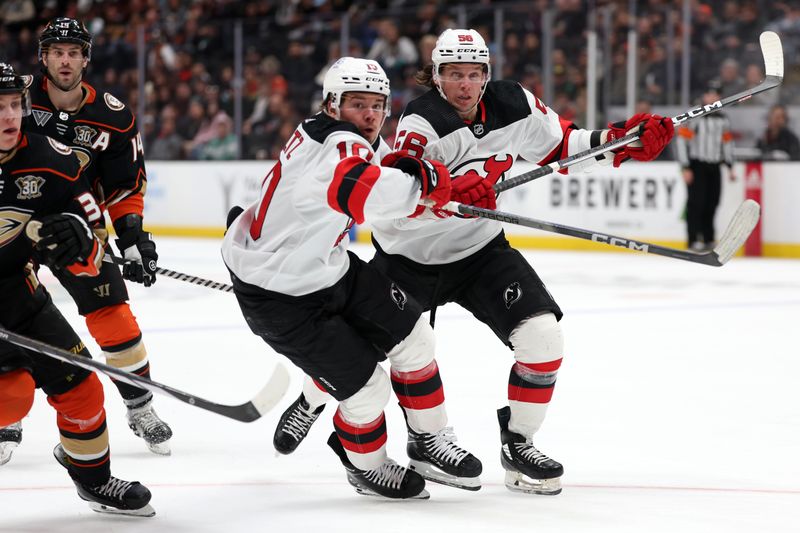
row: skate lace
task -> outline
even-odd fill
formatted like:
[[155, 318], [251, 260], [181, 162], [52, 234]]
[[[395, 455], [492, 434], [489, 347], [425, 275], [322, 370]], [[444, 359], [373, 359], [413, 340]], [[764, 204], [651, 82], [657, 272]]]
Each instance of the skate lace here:
[[103, 485], [96, 488], [95, 490], [102, 495], [118, 501], [122, 499], [122, 497], [131, 485], [131, 482], [121, 480], [113, 476], [111, 476], [108, 482]]
[[531, 443], [525, 442], [523, 443], [515, 443], [516, 450], [525, 460], [529, 461], [538, 466], [547, 461], [550, 461], [550, 458], [538, 450]]
[[406, 473], [406, 469], [396, 463], [390, 458], [379, 467], [365, 472], [363, 477], [372, 482], [395, 490], [399, 489]]
[[446, 427], [436, 433], [429, 436], [426, 440], [426, 445], [430, 453], [445, 462], [457, 465], [470, 453], [453, 443], [457, 440], [452, 427]]
[[163, 423], [151, 408], [146, 410], [132, 415], [131, 417], [134, 422], [141, 427], [144, 432], [148, 434], [161, 427]]
[[294, 437], [297, 440], [302, 440], [309, 430], [311, 426], [318, 417], [319, 415], [311, 411], [304, 410], [301, 405], [298, 404], [297, 408], [290, 414], [283, 429], [287, 433]]

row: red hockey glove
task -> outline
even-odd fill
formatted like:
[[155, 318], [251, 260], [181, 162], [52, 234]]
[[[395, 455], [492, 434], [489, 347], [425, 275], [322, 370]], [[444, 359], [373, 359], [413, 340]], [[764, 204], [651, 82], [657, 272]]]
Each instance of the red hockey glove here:
[[396, 168], [415, 177], [419, 183], [422, 192], [421, 199], [431, 201], [434, 209], [441, 207], [450, 201], [451, 183], [449, 171], [442, 163], [432, 160], [415, 158], [406, 151], [398, 151], [389, 154], [383, 158], [380, 165]]
[[466, 174], [453, 179], [450, 200], [456, 202], [486, 209], [496, 209], [496, 194], [490, 182], [484, 178], [476, 174]]
[[614, 158], [613, 167], [619, 167], [625, 160], [632, 159], [640, 161], [651, 161], [659, 155], [674, 136], [674, 127], [671, 118], [658, 115], [639, 113], [624, 122], [609, 123], [608, 126], [610, 130], [606, 141], [612, 141], [624, 136], [640, 128], [639, 140], [624, 147], [617, 152]]

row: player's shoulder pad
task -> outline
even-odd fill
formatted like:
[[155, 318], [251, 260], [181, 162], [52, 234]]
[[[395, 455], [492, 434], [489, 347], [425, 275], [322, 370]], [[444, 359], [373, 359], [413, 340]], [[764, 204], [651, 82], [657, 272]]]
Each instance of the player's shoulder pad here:
[[421, 96], [411, 101], [403, 112], [403, 116], [418, 115], [430, 124], [440, 139], [441, 138], [461, 128], [466, 128], [467, 126], [460, 118], [452, 106], [445, 100], [444, 100], [436, 89], [432, 89]]
[[83, 110], [86, 115], [79, 117], [96, 122], [105, 126], [112, 131], [120, 133], [126, 133], [133, 129], [134, 125], [134, 116], [129, 107], [109, 92], [97, 90], [88, 84], [84, 84], [88, 89], [95, 92], [93, 100], [84, 104]]
[[52, 138], [42, 134], [25, 131], [27, 141], [26, 154], [27, 163], [33, 167], [47, 171], [54, 175], [73, 181], [79, 176], [82, 168], [79, 159], [71, 148]]
[[316, 142], [323, 144], [327, 137], [336, 132], [345, 131], [361, 136], [361, 134], [357, 127], [352, 123], [335, 119], [324, 112], [321, 112], [304, 121], [302, 126], [306, 133]]
[[488, 114], [497, 122], [493, 128], [500, 128], [524, 119], [530, 115], [532, 111], [524, 90], [517, 82], [502, 80], [498, 81], [489, 81], [483, 99]]

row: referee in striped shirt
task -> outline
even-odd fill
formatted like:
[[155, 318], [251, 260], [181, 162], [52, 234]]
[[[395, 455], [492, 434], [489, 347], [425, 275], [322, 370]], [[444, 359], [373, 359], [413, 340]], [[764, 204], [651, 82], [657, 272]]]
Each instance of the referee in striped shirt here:
[[[733, 146], [729, 120], [719, 112], [692, 120], [679, 127], [676, 132], [676, 144], [677, 158], [681, 165], [683, 177], [688, 189], [686, 214], [688, 235], [687, 245], [691, 250], [700, 251], [712, 249], [715, 241], [714, 226], [714, 216], [720, 200], [722, 182], [721, 175], [721, 164], [727, 166], [730, 181], [736, 181], [732, 168], [733, 161], [732, 152]], [[703, 105], [708, 105], [720, 99], [720, 95], [716, 87], [709, 87], [702, 97]]]

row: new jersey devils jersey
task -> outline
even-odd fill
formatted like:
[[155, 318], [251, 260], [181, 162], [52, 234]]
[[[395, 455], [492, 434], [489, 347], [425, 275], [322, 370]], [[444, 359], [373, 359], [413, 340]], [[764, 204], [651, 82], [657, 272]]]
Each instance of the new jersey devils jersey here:
[[30, 219], [58, 213], [73, 213], [90, 222], [99, 220], [102, 214], [89, 190], [88, 182], [82, 176], [80, 162], [70, 148], [47, 137], [33, 133], [25, 133], [16, 150], [0, 160], [0, 278], [21, 274], [32, 255], [32, 242], [25, 236], [25, 227]]
[[[397, 169], [378, 166], [382, 158], [390, 149], [380, 138], [372, 147], [359, 133], [355, 126], [320, 113], [300, 124], [281, 151], [279, 158], [262, 182], [262, 199], [246, 209], [229, 228], [222, 244], [223, 259], [230, 270], [242, 281], [272, 291], [295, 296], [304, 295], [332, 286], [347, 272], [349, 262], [346, 250], [349, 229], [355, 221], [403, 217], [413, 213], [421, 195], [419, 184], [415, 179]], [[366, 161], [356, 165], [339, 165], [340, 161], [356, 155]]]
[[[544, 165], [599, 144], [599, 133], [578, 129], [570, 122], [564, 120], [532, 94], [515, 82], [495, 81], [489, 83], [479, 104], [475, 120], [471, 123], [465, 123], [435, 89], [410, 102], [398, 124], [395, 149], [408, 150], [413, 156], [439, 160], [447, 166], [454, 181], [467, 174], [478, 174], [494, 184], [507, 178], [517, 157]], [[422, 216], [417, 218], [376, 221], [373, 225], [373, 236], [385, 252], [405, 256], [419, 263], [444, 264], [459, 260], [479, 250], [501, 232], [501, 222], [480, 218], [464, 218], [457, 216], [441, 219], [431, 216]]]
[[89, 180], [96, 198], [115, 220], [121, 216], [133, 213], [142, 215], [146, 176], [142, 141], [132, 112], [120, 101], [109, 93], [98, 93], [89, 83], [83, 82], [84, 100], [75, 112], [61, 111], [55, 108], [47, 93], [48, 80], [42, 75], [27, 76], [32, 104], [32, 115], [26, 119], [25, 129], [47, 135], [71, 147], [85, 167], [83, 173]]

